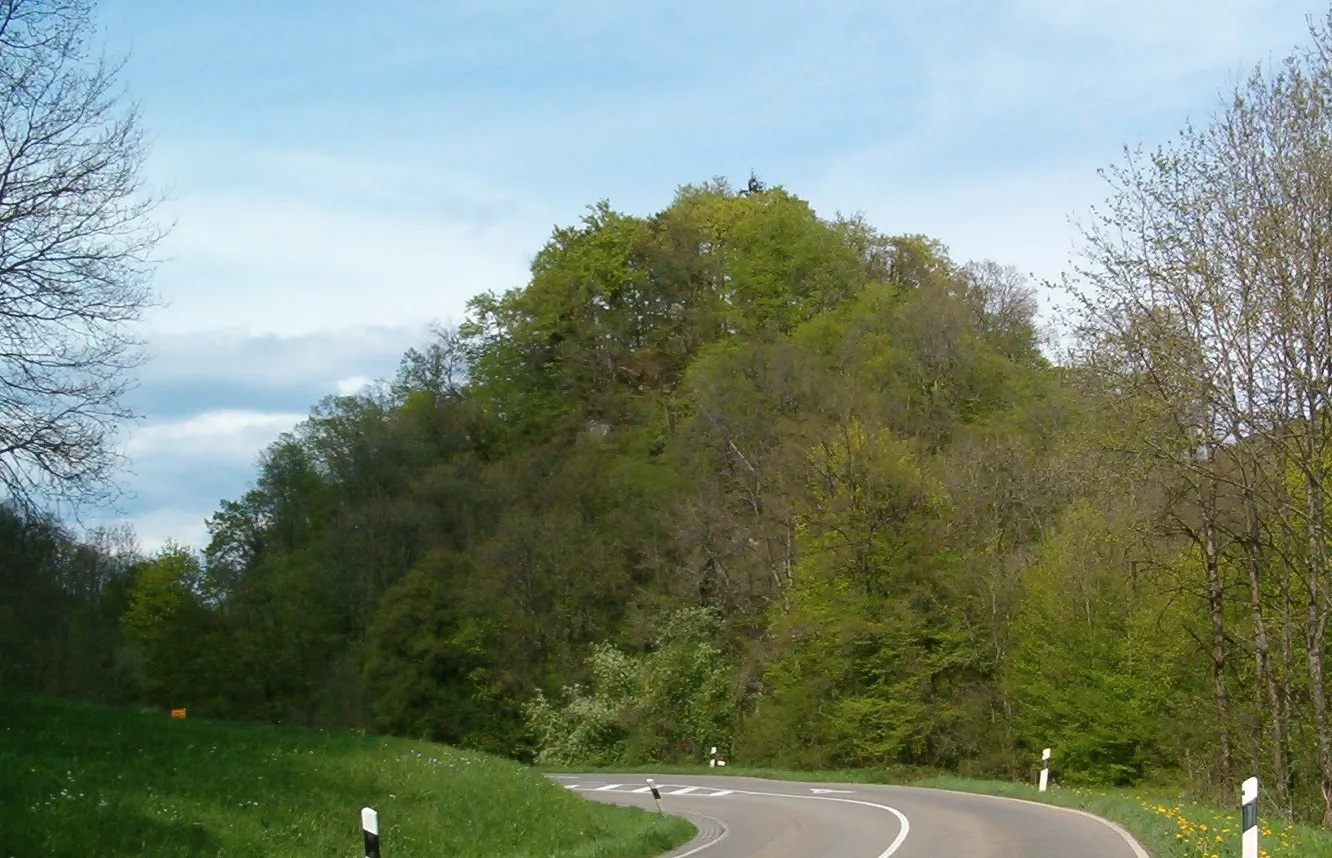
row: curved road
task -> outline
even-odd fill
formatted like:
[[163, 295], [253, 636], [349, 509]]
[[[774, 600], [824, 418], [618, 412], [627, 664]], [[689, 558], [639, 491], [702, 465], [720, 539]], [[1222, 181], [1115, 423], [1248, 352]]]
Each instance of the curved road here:
[[[876, 785], [801, 783], [738, 777], [654, 775], [665, 811], [687, 817], [699, 827], [699, 838], [670, 854], [676, 858], [697, 854], [702, 858], [1037, 858], [1047, 855], [1075, 858], [1148, 858], [1148, 854], [1117, 826], [1081, 812], [1015, 800], [919, 788]], [[553, 775], [554, 779], [589, 799], [656, 809], [643, 775]]]

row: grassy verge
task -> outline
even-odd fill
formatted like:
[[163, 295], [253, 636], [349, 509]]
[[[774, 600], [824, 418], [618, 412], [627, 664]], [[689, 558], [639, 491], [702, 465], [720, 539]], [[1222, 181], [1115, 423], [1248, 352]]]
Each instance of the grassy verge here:
[[[1224, 810], [1197, 803], [1182, 791], [1153, 790], [1061, 788], [1057, 783], [1043, 795], [1031, 784], [971, 779], [930, 772], [875, 769], [821, 771], [792, 771], [734, 766], [712, 769], [696, 766], [658, 766], [602, 769], [608, 772], [659, 772], [663, 774], [712, 774], [808, 782], [897, 784], [1003, 796], [1059, 805], [1084, 810], [1121, 824], [1156, 858], [1239, 858], [1239, 808]], [[1260, 845], [1262, 858], [1332, 858], [1332, 831], [1284, 823], [1273, 817], [1260, 817]]]
[[568, 858], [647, 858], [687, 841], [695, 830], [686, 820], [586, 801], [522, 765], [434, 744], [345, 733], [170, 719], [164, 715], [5, 694], [0, 699], [0, 827], [5, 833], [4, 855], [84, 856], [169, 856], [265, 855], [272, 858], [361, 855], [360, 807], [378, 809], [384, 853], [392, 858], [447, 855], [459, 858], [561, 856]]

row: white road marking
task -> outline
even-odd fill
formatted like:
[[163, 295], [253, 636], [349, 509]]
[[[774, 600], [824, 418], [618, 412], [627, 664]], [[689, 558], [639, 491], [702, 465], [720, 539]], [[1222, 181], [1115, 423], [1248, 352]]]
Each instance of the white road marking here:
[[980, 793], [971, 793], [955, 790], [949, 790], [927, 787], [912, 787], [912, 789], [928, 789], [955, 794], [972, 795], [984, 798], [1015, 802], [1058, 810], [1081, 815], [1090, 818], [1111, 829], [1121, 836], [1133, 852], [1136, 858], [1151, 858], [1150, 854], [1138, 843], [1134, 837], [1121, 826], [1111, 821], [1091, 813], [1082, 810], [1007, 796], [997, 796]]
[[[839, 798], [824, 794], [809, 795], [774, 793], [740, 790], [718, 790], [709, 787], [689, 786], [666, 794], [709, 798], [735, 794], [756, 796], [834, 801], [871, 807], [892, 813], [898, 818], [901, 828], [899, 834], [877, 858], [891, 858], [906, 839], [909, 832], [909, 821], [902, 812], [889, 806], [861, 800]], [[917, 790], [928, 790], [973, 796], [1003, 801], [1012, 801], [1081, 815], [1092, 819], [1118, 833], [1131, 850], [1135, 858], [1152, 858], [1134, 837], [1121, 826], [1109, 820], [1086, 811], [1057, 805], [1017, 798], [924, 787], [910, 787]], [[674, 858], [685, 858], [711, 846], [723, 838], [719, 838]], [[818, 788], [810, 788], [811, 793], [826, 793], [833, 792], [855, 794], [850, 790], [833, 790]], [[619, 783], [595, 788], [599, 791], [611, 791], [625, 785]], [[585, 785], [575, 784], [565, 784], [570, 789], [590, 788]], [[648, 792], [649, 788], [639, 788], [628, 791], [636, 793]], [[713, 789], [713, 792], [694, 792], [701, 789]]]
[[910, 828], [908, 818], [900, 811], [890, 806], [856, 799], [837, 798], [832, 796], [771, 793], [743, 790], [734, 790], [736, 794], [772, 797], [828, 801], [866, 806], [889, 812], [897, 818], [900, 824], [899, 834], [877, 858], [891, 858], [900, 848], [907, 838]]
[[[735, 791], [695, 785], [661, 784], [657, 787], [665, 795], [700, 797], [717, 797], [731, 794]], [[637, 794], [646, 794], [651, 792], [651, 786], [645, 786], [626, 788], [630, 785], [618, 783], [599, 785], [593, 783], [569, 783], [563, 784], [567, 789], [576, 790], [632, 793]]]
[[685, 816], [695, 816], [715, 822], [721, 829], [721, 834], [715, 839], [680, 854], [671, 858], [686, 858], [703, 851], [719, 843], [729, 835], [730, 831], [729, 826], [722, 820], [712, 817], [699, 814], [688, 814]]
[[[901, 811], [887, 805], [862, 800], [842, 798], [825, 795], [811, 795], [772, 793], [744, 790], [715, 790], [715, 788], [694, 785], [683, 787], [662, 795], [686, 795], [709, 798], [732, 794], [807, 800], [821, 800], [866, 806], [891, 813], [898, 819], [900, 826], [899, 833], [883, 852], [875, 858], [891, 858], [900, 848], [907, 838], [910, 828], [909, 820]], [[684, 858], [719, 842], [720, 838], [674, 858]], [[625, 785], [619, 784], [612, 784], [597, 788], [597, 791], [611, 791]], [[714, 789], [714, 792], [694, 792], [701, 789]], [[625, 792], [643, 792], [642, 787]], [[662, 785], [661, 788], [677, 785]]]

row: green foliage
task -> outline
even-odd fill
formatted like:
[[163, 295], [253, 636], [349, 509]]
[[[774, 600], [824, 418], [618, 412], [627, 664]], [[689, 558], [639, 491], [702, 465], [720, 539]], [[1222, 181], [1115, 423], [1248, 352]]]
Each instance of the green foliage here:
[[199, 675], [206, 667], [207, 638], [210, 631], [211, 616], [202, 601], [203, 569], [197, 557], [184, 546], [170, 542], [155, 556], [135, 569], [127, 606], [121, 620], [129, 645], [138, 650], [125, 655], [126, 662], [135, 665], [139, 699], [169, 708], [187, 707], [201, 700]]
[[587, 661], [592, 676], [587, 687], [576, 683], [565, 688], [562, 703], [553, 702], [541, 693], [527, 705], [526, 714], [540, 750], [536, 759], [543, 764], [585, 763], [594, 765], [629, 764], [652, 760], [685, 760], [699, 757], [701, 748], [711, 743], [726, 748], [734, 734], [734, 666], [715, 642], [719, 633], [718, 617], [711, 610], [683, 609], [666, 618], [649, 652], [633, 657], [608, 644], [595, 645]]
[[395, 734], [419, 737], [491, 750], [513, 750], [505, 730], [514, 713], [503, 701], [489, 666], [486, 633], [480, 621], [458, 610], [458, 593], [449, 591], [453, 581], [468, 577], [454, 567], [467, 565], [468, 558], [437, 552], [428, 556], [385, 594], [367, 634], [367, 653], [364, 660], [365, 684], [376, 726]]
[[1154, 581], [1128, 579], [1114, 559], [1125, 552], [1121, 531], [1099, 511], [1080, 501], [1066, 510], [1059, 530], [1043, 545], [1035, 563], [1027, 570], [1024, 600], [1014, 623], [1014, 643], [1005, 678], [1014, 710], [1014, 731], [1029, 755], [1046, 746], [1058, 747], [1061, 776], [1069, 784], [1136, 785], [1149, 775], [1180, 765], [1171, 715], [1205, 703], [1205, 697], [1187, 678], [1197, 670], [1190, 658], [1192, 646], [1168, 593], [1159, 592]]
[[360, 807], [371, 806], [379, 812], [384, 854], [405, 858], [435, 856], [547, 855], [574, 858], [645, 858], [671, 849], [693, 836], [693, 827], [682, 819], [585, 801], [519, 764], [431, 743], [308, 730], [227, 724], [197, 719], [172, 720], [164, 713], [62, 703], [43, 698], [9, 695], [0, 699], [0, 827], [13, 854], [53, 856], [167, 856], [239, 855], [292, 856], [355, 854], [361, 844]]
[[91, 699], [113, 699], [125, 693], [126, 672], [117, 669], [116, 652], [123, 650], [124, 636], [119, 619], [126, 606], [133, 567], [141, 560], [129, 534], [122, 530], [94, 530], [81, 541], [52, 518], [0, 504], [0, 612], [0, 687], [38, 690]]

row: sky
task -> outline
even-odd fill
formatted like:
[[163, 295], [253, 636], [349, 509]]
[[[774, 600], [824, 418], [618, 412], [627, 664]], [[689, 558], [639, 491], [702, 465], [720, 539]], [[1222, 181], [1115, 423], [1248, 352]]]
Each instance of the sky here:
[[128, 55], [122, 78], [154, 143], [144, 178], [167, 197], [158, 215], [172, 226], [154, 282], [162, 302], [142, 323], [150, 354], [130, 403], [144, 416], [121, 439], [132, 464], [121, 480], [128, 493], [116, 507], [84, 512], [88, 523], [130, 522], [150, 552], [170, 538], [202, 549], [208, 515], [253, 484], [258, 454], [326, 395], [354, 392], [371, 379], [391, 376], [404, 350], [427, 341], [430, 322], [461, 322], [470, 296], [524, 285], [529, 262], [556, 226], [570, 224], [601, 198], [623, 211], [646, 215], [668, 205], [677, 186], [723, 176], [740, 185], [752, 172], [806, 199], [824, 216], [859, 213], [886, 234], [923, 233], [943, 241], [956, 261], [989, 259], [1016, 267], [1037, 282], [1058, 279], [1076, 245], [1070, 222], [1106, 196], [1097, 170], [1115, 164], [1124, 146], [1161, 145], [1190, 120], [1205, 120], [1236, 77], [1307, 42], [1307, 20], [1329, 10], [1307, 0], [900, 0], [896, 2], [750, 0], [440, 0], [183, 3], [178, 0], [99, 0], [98, 21], [108, 53]]

